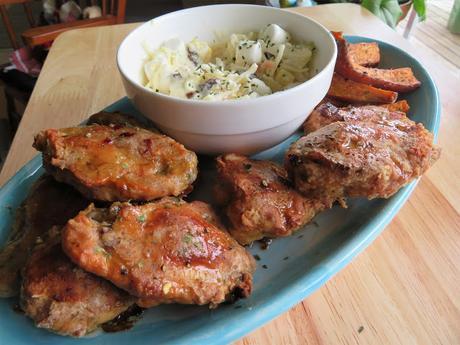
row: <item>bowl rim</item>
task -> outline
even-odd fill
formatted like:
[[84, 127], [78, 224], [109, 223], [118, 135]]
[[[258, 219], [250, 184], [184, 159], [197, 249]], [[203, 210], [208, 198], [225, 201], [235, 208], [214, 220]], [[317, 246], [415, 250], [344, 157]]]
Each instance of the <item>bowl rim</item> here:
[[[168, 101], [172, 101], [192, 105], [198, 105], [206, 107], [219, 107], [225, 105], [229, 105], [236, 106], [242, 104], [253, 104], [263, 102], [266, 100], [271, 100], [275, 101], [278, 98], [282, 97], [288, 93], [292, 93], [311, 84], [324, 75], [326, 70], [336, 63], [338, 52], [334, 37], [327, 28], [315, 20], [307, 16], [290, 11], [261, 5], [243, 4], [219, 4], [212, 5], [193, 7], [172, 12], [150, 19], [134, 29], [124, 38], [117, 48], [116, 59], [117, 67], [122, 77], [130, 83], [134, 87], [155, 97]], [[120, 63], [120, 57], [122, 49], [128, 40], [139, 30], [153, 21], [165, 20], [169, 17], [174, 17], [179, 13], [201, 11], [211, 8], [231, 8], [258, 8], [264, 11], [283, 12], [289, 16], [295, 17], [299, 17], [303, 20], [309, 21], [324, 31], [332, 43], [333, 52], [331, 57], [325, 66], [320, 70], [311, 78], [289, 89], [283, 90], [267, 95], [253, 98], [241, 99], [218, 100], [208, 101], [182, 98], [175, 96], [167, 95], [153, 91], [134, 80], [125, 72], [124, 68]]]

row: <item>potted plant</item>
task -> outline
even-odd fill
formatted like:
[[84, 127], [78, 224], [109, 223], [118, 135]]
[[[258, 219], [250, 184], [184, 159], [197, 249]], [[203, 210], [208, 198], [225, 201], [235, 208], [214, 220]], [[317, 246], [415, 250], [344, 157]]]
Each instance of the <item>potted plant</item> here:
[[[425, 0], [315, 0], [317, 1], [309, 0], [313, 3], [321, 4], [332, 3], [356, 3], [361, 5], [380, 18], [387, 24], [393, 28], [397, 25], [398, 22], [404, 19], [412, 5], [413, 5], [416, 12], [420, 20], [424, 20], [426, 16], [426, 11]], [[279, 0], [281, 7], [290, 7], [295, 5], [300, 2], [305, 3], [305, 0]]]
[[425, 0], [362, 0], [361, 5], [380, 18], [386, 23], [393, 28], [395, 27], [400, 20], [404, 19], [412, 5], [420, 20], [425, 20], [426, 14], [426, 9]]

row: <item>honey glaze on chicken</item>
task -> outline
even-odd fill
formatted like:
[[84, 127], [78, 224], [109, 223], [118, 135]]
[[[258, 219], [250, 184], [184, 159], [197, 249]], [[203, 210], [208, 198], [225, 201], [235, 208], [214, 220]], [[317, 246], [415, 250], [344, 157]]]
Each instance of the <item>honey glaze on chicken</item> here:
[[194, 152], [187, 150], [183, 145], [168, 137], [142, 128], [119, 125], [104, 125], [94, 124], [89, 126], [45, 130], [36, 135], [34, 145], [36, 149], [43, 152], [43, 160], [45, 169], [58, 180], [72, 185], [88, 198], [105, 201], [150, 200], [170, 195], [177, 196], [189, 190], [197, 175], [197, 158]]
[[176, 303], [214, 306], [232, 298], [235, 293], [244, 298], [252, 292], [252, 275], [255, 269], [255, 262], [251, 255], [232, 238], [213, 223], [214, 216], [209, 216], [212, 212], [207, 204], [200, 202], [187, 203], [177, 198], [164, 198], [159, 201], [139, 206], [135, 206], [128, 203], [116, 203], [106, 209], [97, 209], [91, 206], [67, 223], [63, 231], [63, 249], [72, 260], [84, 269], [111, 281], [119, 287], [138, 297], [137, 304], [143, 307], [149, 307], [164, 303]]
[[135, 303], [135, 299], [124, 291], [119, 289], [109, 282], [83, 270], [70, 261], [68, 257], [62, 251], [60, 243], [60, 227], [55, 227], [50, 230], [44, 242], [37, 245], [34, 249], [23, 271], [23, 278], [20, 303], [26, 315], [33, 319], [38, 327], [47, 329], [58, 334], [79, 337], [83, 336], [93, 331], [100, 325], [112, 319]]
[[245, 245], [265, 237], [273, 238], [288, 236], [310, 221], [316, 214], [325, 209], [331, 207], [332, 203], [327, 200], [322, 200], [305, 197], [293, 188], [286, 171], [275, 163], [270, 161], [253, 160], [237, 154], [227, 154], [217, 158], [218, 183], [214, 188], [216, 200], [225, 208], [225, 213], [231, 224], [229, 230], [232, 236], [241, 244]]
[[20, 273], [26, 262], [35, 244], [38, 237], [39, 241], [44, 234], [53, 226], [62, 226], [66, 223], [68, 219], [73, 217], [90, 204], [90, 202], [84, 198], [75, 190], [71, 187], [57, 182], [49, 175], [43, 175], [33, 184], [26, 198], [21, 205], [16, 211], [15, 216], [15, 222], [7, 241], [2, 249], [0, 249], [0, 297], [10, 297], [18, 294], [20, 287]]
[[404, 112], [390, 110], [385, 107], [372, 105], [360, 106], [351, 106], [340, 108], [329, 102], [326, 102], [316, 107], [304, 123], [303, 127], [305, 134], [313, 132], [329, 124], [336, 122], [344, 122], [359, 121], [377, 123], [392, 125], [392, 123], [397, 124], [398, 122], [407, 122], [407, 124], [413, 124], [413, 122], [408, 118]]
[[355, 121], [335, 122], [327, 125], [301, 138], [290, 147], [286, 154], [285, 165], [297, 189], [306, 195], [317, 197], [326, 197], [338, 200], [348, 197], [388, 198], [412, 180], [420, 176], [439, 158], [440, 149], [433, 145], [433, 135], [422, 126], [406, 118], [402, 120], [380, 121], [375, 122], [363, 121]]

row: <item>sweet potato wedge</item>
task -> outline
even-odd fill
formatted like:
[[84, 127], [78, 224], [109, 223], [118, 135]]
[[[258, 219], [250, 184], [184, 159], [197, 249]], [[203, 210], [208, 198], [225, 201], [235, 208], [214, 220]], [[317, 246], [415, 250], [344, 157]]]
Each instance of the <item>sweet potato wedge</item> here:
[[361, 83], [369, 84], [373, 86], [397, 92], [408, 92], [418, 88], [421, 84], [414, 75], [410, 67], [391, 69], [386, 69], [370, 68], [359, 65], [354, 62], [349, 52], [349, 45], [345, 40], [340, 32], [333, 32], [334, 36], [336, 40], [338, 48], [338, 54], [335, 71], [345, 77]]
[[353, 61], [359, 65], [369, 67], [377, 66], [380, 61], [380, 51], [377, 42], [368, 42], [362, 43], [350, 44], [349, 49], [350, 56], [352, 57]]
[[330, 89], [328, 91], [327, 95], [334, 98], [351, 103], [363, 103], [378, 104], [391, 103], [395, 102], [398, 96], [398, 93], [392, 91], [380, 89], [372, 86], [354, 81], [350, 79], [347, 79], [336, 73], [334, 73]]
[[394, 103], [388, 104], [381, 104], [380, 106], [384, 107], [390, 111], [391, 112], [403, 112], [407, 114], [410, 108], [410, 107], [407, 101], [406, 100], [402, 100]]

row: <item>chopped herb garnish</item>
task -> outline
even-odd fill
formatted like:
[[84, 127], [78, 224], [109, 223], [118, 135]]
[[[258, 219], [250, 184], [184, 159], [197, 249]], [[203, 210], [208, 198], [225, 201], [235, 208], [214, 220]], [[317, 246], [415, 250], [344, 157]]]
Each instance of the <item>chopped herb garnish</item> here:
[[183, 237], [183, 241], [188, 244], [192, 243], [193, 237], [193, 236], [188, 233], [186, 233]]
[[264, 54], [265, 58], [269, 60], [270, 59], [274, 58], [275, 56], [275, 55], [269, 52], [265, 52]]
[[99, 246], [96, 246], [94, 249], [94, 251], [96, 254], [100, 254], [106, 257], [106, 258], [110, 257], [110, 253], [109, 253], [103, 248]]
[[146, 218], [144, 214], [143, 214], [139, 216], [138, 216], [137, 220], [142, 223], [145, 222]]
[[200, 251], [203, 251], [203, 243], [202, 245], [201, 241], [194, 241], [193, 244], [194, 247]]

